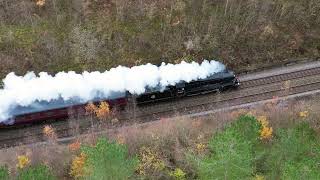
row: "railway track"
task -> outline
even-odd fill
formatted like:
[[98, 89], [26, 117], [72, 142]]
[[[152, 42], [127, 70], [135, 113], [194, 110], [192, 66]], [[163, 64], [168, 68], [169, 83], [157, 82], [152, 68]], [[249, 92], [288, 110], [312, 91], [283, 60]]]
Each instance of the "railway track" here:
[[[313, 68], [270, 76], [254, 79], [242, 81], [240, 76], [241, 85], [237, 91], [231, 91], [223, 93], [211, 93], [206, 95], [194, 96], [168, 102], [163, 102], [151, 105], [140, 107], [135, 107], [134, 104], [129, 105], [127, 111], [121, 113], [118, 118], [124, 124], [140, 123], [154, 120], [165, 117], [170, 117], [179, 114], [181, 115], [199, 112], [210, 109], [216, 109], [225, 107], [238, 105], [269, 99], [275, 96], [281, 97], [289, 95], [297, 94], [318, 89], [320, 89], [320, 67]], [[19, 129], [0, 130], [0, 146], [1, 148], [23, 144], [36, 142], [45, 140], [42, 133], [43, 126], [38, 125]], [[68, 137], [74, 135], [73, 128], [70, 127], [68, 121], [60, 121], [51, 124], [59, 138]], [[78, 122], [78, 132], [79, 134], [87, 132], [91, 126], [91, 122], [86, 118], [80, 118]]]

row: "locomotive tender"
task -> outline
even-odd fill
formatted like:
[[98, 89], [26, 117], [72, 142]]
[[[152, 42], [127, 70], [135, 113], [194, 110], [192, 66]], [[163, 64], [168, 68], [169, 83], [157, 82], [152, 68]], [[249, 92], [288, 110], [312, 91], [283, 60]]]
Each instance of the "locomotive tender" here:
[[[112, 99], [100, 99], [92, 102], [96, 104], [103, 101], [107, 102], [111, 108], [118, 107], [123, 108], [127, 105], [129, 96], [130, 98], [134, 97], [137, 105], [149, 104], [154, 102], [161, 101], [170, 100], [187, 96], [191, 96], [213, 92], [215, 91], [220, 92], [227, 89], [232, 88], [237, 88], [240, 84], [239, 79], [235, 75], [233, 71], [226, 70], [214, 74], [204, 79], [194, 80], [190, 82], [180, 82], [174, 85], [171, 85], [163, 88], [159, 87], [150, 88], [146, 87], [146, 92], [135, 97], [127, 92], [122, 95]], [[5, 123], [0, 123], [0, 127], [30, 124], [39, 123], [45, 121], [49, 119], [65, 119], [73, 115], [85, 115], [85, 109], [86, 103], [77, 103], [73, 104], [67, 104], [53, 107], [47, 106], [47, 109], [36, 109], [38, 108], [30, 109], [27, 108], [17, 112], [11, 120]]]

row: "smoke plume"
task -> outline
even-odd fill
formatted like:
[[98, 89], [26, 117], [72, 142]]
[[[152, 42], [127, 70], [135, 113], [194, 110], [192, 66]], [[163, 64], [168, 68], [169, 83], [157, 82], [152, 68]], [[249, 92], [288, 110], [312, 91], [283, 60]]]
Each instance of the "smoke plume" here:
[[67, 101], [75, 97], [83, 102], [87, 102], [99, 96], [107, 98], [116, 92], [123, 92], [128, 91], [133, 94], [140, 94], [144, 92], [146, 87], [154, 87], [158, 86], [163, 87], [174, 84], [180, 81], [184, 81], [188, 82], [206, 77], [217, 72], [224, 70], [225, 66], [219, 62], [215, 61], [210, 61], [205, 60], [200, 64], [194, 62], [190, 63], [183, 62], [174, 65], [162, 63], [160, 67], [150, 64], [135, 66], [130, 68], [121, 66], [116, 67], [104, 72], [85, 72], [78, 74], [72, 71], [68, 72], [59, 72], [53, 76], [43, 71], [37, 75], [31, 71], [24, 76], [18, 76], [13, 73], [9, 73], [3, 81], [3, 89], [0, 89], [0, 122], [7, 120], [13, 116], [11, 112], [18, 106], [26, 107], [31, 106], [34, 102], [44, 101], [49, 103], [58, 99], [62, 99]]

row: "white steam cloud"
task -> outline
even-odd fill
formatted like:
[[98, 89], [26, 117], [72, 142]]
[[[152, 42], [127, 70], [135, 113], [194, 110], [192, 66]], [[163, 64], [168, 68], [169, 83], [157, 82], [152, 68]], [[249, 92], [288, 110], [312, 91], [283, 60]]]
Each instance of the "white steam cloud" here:
[[38, 101], [45, 101], [49, 102], [61, 98], [66, 101], [75, 97], [79, 98], [85, 102], [92, 100], [99, 95], [107, 98], [114, 92], [123, 92], [128, 91], [134, 94], [142, 94], [147, 86], [151, 87], [173, 85], [180, 81], [184, 81], [189, 82], [196, 79], [205, 78], [212, 74], [219, 72], [225, 69], [224, 65], [216, 61], [210, 61], [205, 60], [200, 64], [194, 62], [190, 63], [182, 62], [176, 65], [163, 63], [160, 67], [150, 64], [135, 66], [130, 68], [121, 66], [116, 67], [104, 72], [83, 72], [81, 75], [74, 72], [60, 72], [53, 76], [45, 72], [41, 72], [38, 76], [32, 72], [28, 73], [24, 76], [17, 76], [13, 73], [8, 74], [3, 81], [3, 89], [0, 89], [0, 123], [11, 118], [10, 110], [18, 106], [29, 106]]

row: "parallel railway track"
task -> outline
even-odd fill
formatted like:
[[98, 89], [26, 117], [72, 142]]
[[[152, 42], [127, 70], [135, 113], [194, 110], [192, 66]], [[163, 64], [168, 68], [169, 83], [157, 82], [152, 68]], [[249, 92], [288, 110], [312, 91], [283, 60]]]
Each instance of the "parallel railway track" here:
[[[185, 98], [168, 102], [163, 102], [151, 105], [136, 108], [132, 103], [126, 112], [122, 112], [119, 116], [118, 119], [125, 124], [137, 123], [150, 121], [164, 117], [168, 117], [179, 114], [186, 114], [195, 113], [206, 109], [216, 109], [231, 106], [239, 105], [252, 102], [270, 99], [275, 96], [281, 97], [294, 94], [320, 89], [320, 67], [317, 67], [309, 69], [303, 70], [255, 79], [243, 81], [241, 81], [241, 85], [238, 90], [219, 94], [215, 93]], [[42, 132], [42, 126], [38, 125], [19, 129], [7, 129], [0, 130], [0, 147], [4, 147], [13, 146], [26, 143], [31, 143], [44, 140]], [[69, 125], [69, 121], [59, 121], [51, 124], [56, 129], [56, 133], [59, 138], [71, 136], [73, 130]], [[79, 133], [87, 132], [92, 123], [87, 118], [79, 119]]]

